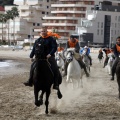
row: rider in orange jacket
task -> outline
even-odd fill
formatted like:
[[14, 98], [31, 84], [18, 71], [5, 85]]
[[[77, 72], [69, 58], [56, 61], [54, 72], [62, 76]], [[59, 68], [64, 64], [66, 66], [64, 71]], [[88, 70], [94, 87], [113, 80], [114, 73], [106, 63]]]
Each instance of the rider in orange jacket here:
[[[68, 40], [66, 45], [66, 49], [69, 48], [75, 48], [76, 55], [77, 53], [79, 57], [79, 58], [76, 59], [80, 65], [84, 70], [86, 74], [87, 77], [89, 77], [89, 73], [88, 73], [85, 65], [84, 62], [83, 62], [81, 57], [79, 53], [80, 47], [77, 39], [75, 38], [73, 38], [75, 37], [71, 35], [69, 40]], [[66, 60], [65, 63], [65, 72], [64, 76], [67, 75], [67, 70], [68, 64]]]
[[120, 35], [118, 38], [117, 36], [116, 43], [113, 48], [114, 56], [115, 54], [115, 59], [112, 66], [112, 76], [111, 80], [114, 80], [114, 78], [116, 67], [119, 61], [120, 49]]

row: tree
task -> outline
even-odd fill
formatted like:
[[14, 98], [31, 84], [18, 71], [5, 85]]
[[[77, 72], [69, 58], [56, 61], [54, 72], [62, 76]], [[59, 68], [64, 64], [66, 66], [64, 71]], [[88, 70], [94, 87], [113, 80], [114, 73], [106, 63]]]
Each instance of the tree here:
[[6, 14], [0, 14], [0, 23], [2, 23], [2, 41], [0, 42], [3, 42], [3, 24], [7, 22], [7, 19]]
[[13, 11], [9, 10], [7, 12], [6, 10], [6, 15], [8, 23], [8, 42], [10, 46], [11, 44], [11, 42], [9, 38], [9, 23], [11, 18], [13, 21], [13, 17], [12, 12]]
[[13, 22], [14, 34], [13, 32], [14, 36], [14, 45], [15, 43], [15, 18], [19, 16], [19, 12], [17, 7], [12, 7], [11, 12], [12, 12]]

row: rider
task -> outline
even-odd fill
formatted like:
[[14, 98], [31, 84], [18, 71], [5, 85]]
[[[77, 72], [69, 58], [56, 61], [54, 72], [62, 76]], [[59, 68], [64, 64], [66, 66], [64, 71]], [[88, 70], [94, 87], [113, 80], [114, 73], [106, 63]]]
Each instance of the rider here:
[[90, 65], [92, 65], [92, 59], [90, 55], [90, 48], [87, 46], [86, 46], [80, 50], [80, 54], [81, 53], [85, 50], [87, 50], [87, 52], [86, 53], [90, 61]]
[[[89, 73], [87, 71], [85, 63], [83, 62], [81, 57], [79, 53], [79, 51], [80, 47], [77, 39], [73, 37], [75, 36], [71, 35], [69, 40], [68, 40], [66, 45], [66, 49], [69, 48], [75, 48], [75, 52], [76, 52], [78, 58], [76, 59], [82, 68], [84, 68], [84, 70], [86, 74], [87, 77], [89, 77]], [[67, 75], [67, 71], [68, 63], [69, 62], [65, 61], [65, 71], [64, 76]]]
[[112, 66], [112, 75], [111, 80], [114, 80], [114, 78], [116, 67], [119, 61], [120, 47], [120, 35], [118, 38], [117, 36], [116, 43], [113, 48], [114, 54], [115, 55], [115, 59]]
[[[59, 89], [58, 78], [60, 73], [59, 72], [55, 58], [55, 55], [54, 54], [57, 50], [57, 45], [56, 40], [52, 37], [48, 35], [50, 34], [47, 34], [47, 28], [45, 27], [41, 27], [40, 36], [35, 42], [32, 50], [30, 54], [31, 61], [33, 61], [33, 59], [34, 55], [36, 60], [37, 59], [36, 52], [37, 52], [38, 54], [36, 45], [39, 44], [41, 43], [39, 42], [44, 42], [44, 43], [48, 48], [47, 54], [45, 53], [47, 58], [51, 65], [51, 69], [53, 70], [54, 76], [54, 82], [53, 89], [59, 90], [57, 89]], [[32, 88], [33, 82], [33, 76], [34, 70], [36, 66], [36, 61], [34, 61], [31, 66], [30, 75], [29, 80], [23, 84], [26, 86], [31, 86]]]
[[109, 47], [106, 48], [102, 50], [105, 52], [106, 56], [104, 63], [103, 69], [104, 67], [105, 69], [106, 64], [107, 65], [109, 57], [108, 56], [109, 53], [111, 53], [111, 49], [110, 51]]

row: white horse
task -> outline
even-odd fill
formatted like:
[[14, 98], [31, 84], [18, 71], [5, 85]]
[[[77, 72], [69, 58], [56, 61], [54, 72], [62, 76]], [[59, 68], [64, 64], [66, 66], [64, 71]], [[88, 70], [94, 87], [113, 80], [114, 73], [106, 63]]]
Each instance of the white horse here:
[[68, 48], [66, 52], [65, 58], [66, 56], [66, 61], [69, 63], [67, 69], [67, 77], [66, 82], [72, 82], [73, 84], [73, 88], [76, 88], [75, 86], [76, 84], [74, 83], [77, 83], [77, 88], [79, 87], [80, 87], [80, 83], [83, 88], [82, 80], [82, 76], [84, 72], [83, 71], [80, 66], [78, 62], [75, 58], [75, 49], [73, 48]]
[[108, 56], [109, 57], [108, 62], [106, 67], [107, 67], [108, 74], [111, 75], [111, 70], [114, 59], [113, 55], [114, 57], [113, 53], [109, 53]]
[[90, 72], [90, 61], [87, 54], [86, 55], [87, 51], [86, 49], [84, 50], [83, 50], [82, 54], [84, 64], [85, 63], [87, 70], [87, 72]]
[[58, 66], [61, 73], [62, 74], [63, 69], [64, 71], [64, 60], [63, 51], [59, 52], [56, 52], [55, 54], [55, 58], [57, 63], [57, 67]]

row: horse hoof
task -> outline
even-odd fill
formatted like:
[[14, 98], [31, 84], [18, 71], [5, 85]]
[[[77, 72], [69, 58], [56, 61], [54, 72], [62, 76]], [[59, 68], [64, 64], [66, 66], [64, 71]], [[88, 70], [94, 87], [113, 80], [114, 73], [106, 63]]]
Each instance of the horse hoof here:
[[62, 98], [62, 94], [58, 92], [57, 94], [59, 99], [61, 99]]
[[50, 112], [46, 111], [44, 112], [47, 114]]
[[43, 100], [41, 100], [39, 101], [40, 105], [43, 105]]
[[35, 102], [35, 105], [38, 107], [40, 107], [40, 102]]

